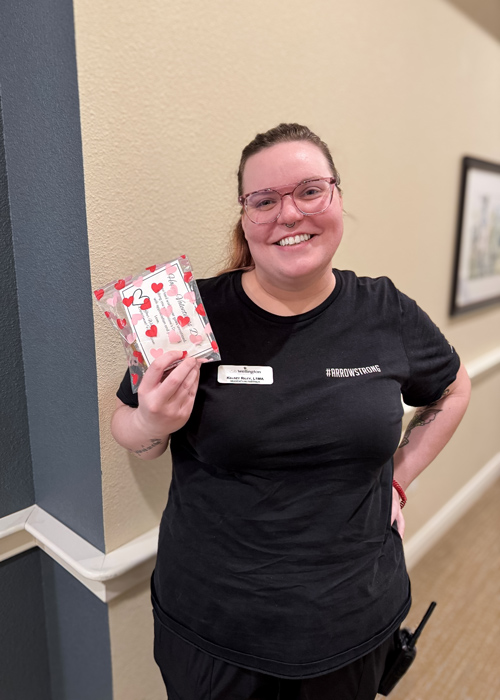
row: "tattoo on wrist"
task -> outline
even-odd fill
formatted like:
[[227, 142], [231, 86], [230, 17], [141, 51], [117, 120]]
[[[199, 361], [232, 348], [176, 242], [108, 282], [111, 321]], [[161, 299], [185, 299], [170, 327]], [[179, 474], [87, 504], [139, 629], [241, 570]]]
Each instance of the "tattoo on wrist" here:
[[141, 444], [141, 449], [135, 451], [131, 450], [129, 450], [132, 454], [139, 455], [148, 452], [163, 442], [163, 440], [159, 439], [151, 439], [150, 444], [146, 446], [142, 445]]

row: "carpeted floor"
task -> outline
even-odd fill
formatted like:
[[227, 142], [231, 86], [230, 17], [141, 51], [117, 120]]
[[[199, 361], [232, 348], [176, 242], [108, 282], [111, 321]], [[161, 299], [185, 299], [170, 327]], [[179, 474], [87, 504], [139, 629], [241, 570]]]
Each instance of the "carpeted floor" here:
[[406, 675], [390, 695], [390, 700], [500, 700], [500, 479], [489, 491], [438, 543], [411, 571], [413, 606], [404, 625], [414, 630], [432, 600], [438, 604], [417, 645], [417, 658]]

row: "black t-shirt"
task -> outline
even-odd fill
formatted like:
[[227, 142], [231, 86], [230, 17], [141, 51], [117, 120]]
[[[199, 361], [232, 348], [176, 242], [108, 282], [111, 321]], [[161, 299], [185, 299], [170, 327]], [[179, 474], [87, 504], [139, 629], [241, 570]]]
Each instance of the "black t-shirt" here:
[[[410, 607], [410, 590], [400, 535], [391, 525], [393, 455], [399, 443], [403, 411], [401, 397], [410, 405], [426, 405], [439, 398], [456, 376], [460, 359], [430, 318], [386, 278], [358, 278], [353, 272], [335, 270], [336, 288], [322, 304], [307, 313], [289, 317], [276, 316], [258, 307], [244, 294], [240, 271], [197, 282], [222, 356], [221, 363], [203, 364], [195, 406], [187, 425], [171, 436], [173, 474], [167, 506], [162, 517], [153, 590], [155, 612], [168, 628], [199, 648], [230, 663], [283, 677], [303, 678], [329, 672], [373, 650], [401, 624]], [[218, 364], [273, 367], [272, 385], [226, 384], [217, 382]], [[116, 396], [129, 406], [138, 405], [127, 373]]]

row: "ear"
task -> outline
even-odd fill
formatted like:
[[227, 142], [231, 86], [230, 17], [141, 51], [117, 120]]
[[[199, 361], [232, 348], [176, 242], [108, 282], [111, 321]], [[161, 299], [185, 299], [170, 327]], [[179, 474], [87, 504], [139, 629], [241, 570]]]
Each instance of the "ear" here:
[[339, 199], [339, 203], [343, 213], [344, 213], [343, 204], [343, 199], [342, 194], [339, 193], [337, 189], [337, 194]]
[[246, 235], [245, 225], [246, 221], [246, 218], [243, 213], [241, 216], [240, 223], [243, 233], [245, 240], [247, 240]]

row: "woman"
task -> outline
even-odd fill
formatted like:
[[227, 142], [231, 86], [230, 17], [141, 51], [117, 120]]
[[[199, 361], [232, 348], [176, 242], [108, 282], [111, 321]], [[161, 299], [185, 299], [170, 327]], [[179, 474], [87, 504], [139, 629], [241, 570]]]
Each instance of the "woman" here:
[[[146, 460], [163, 454], [171, 438], [173, 476], [168, 503], [161, 522], [157, 563], [152, 583], [155, 624], [155, 654], [171, 700], [301, 699], [373, 700], [392, 641], [410, 606], [410, 589], [402, 550], [404, 490], [446, 445], [465, 411], [470, 391], [468, 378], [452, 348], [427, 316], [386, 278], [359, 278], [352, 272], [331, 270], [331, 261], [343, 237], [342, 200], [338, 175], [327, 146], [306, 127], [285, 123], [255, 138], [243, 152], [239, 173], [239, 198], [243, 212], [234, 233], [230, 270], [198, 283], [221, 352], [222, 362], [202, 365], [187, 358], [161, 383], [164, 371], [180, 354], [171, 351], [150, 366], [139, 389], [138, 406], [126, 374], [119, 391], [112, 429], [117, 441]], [[402, 416], [401, 393], [406, 403], [420, 407], [398, 450]], [[231, 383], [231, 366], [237, 366], [247, 383]]]

